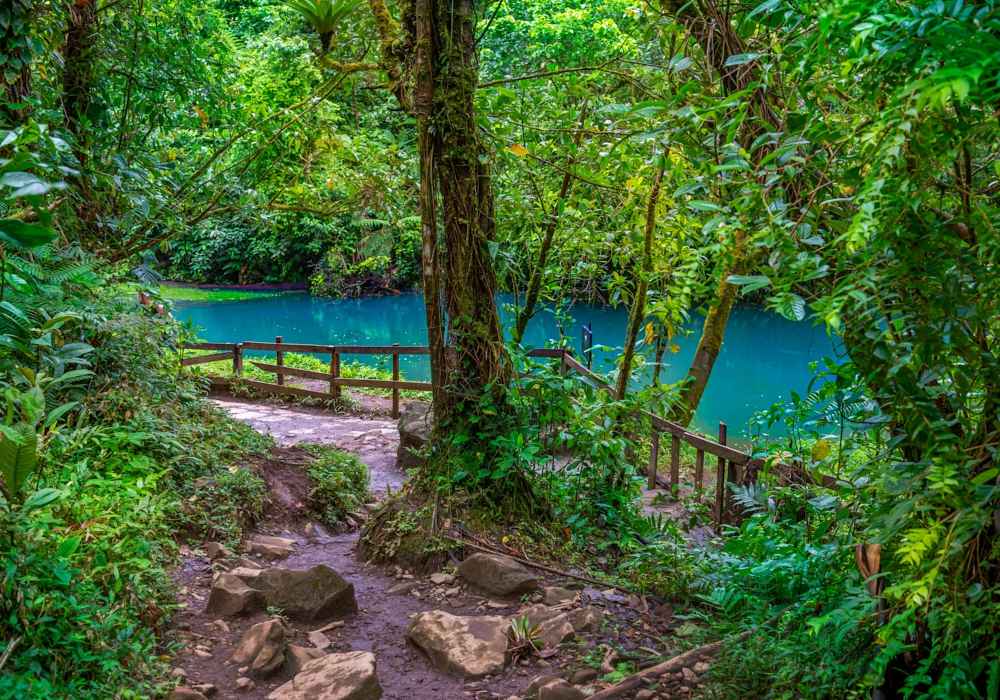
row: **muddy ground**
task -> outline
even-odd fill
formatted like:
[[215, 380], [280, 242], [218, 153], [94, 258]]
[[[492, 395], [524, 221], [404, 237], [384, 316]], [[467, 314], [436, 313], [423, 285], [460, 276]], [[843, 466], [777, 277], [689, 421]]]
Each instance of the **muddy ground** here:
[[[437, 671], [420, 649], [407, 643], [403, 635], [415, 613], [438, 609], [459, 615], [514, 615], [526, 605], [520, 600], [499, 598], [465, 585], [459, 595], [451, 597], [422, 577], [407, 577], [408, 572], [359, 563], [354, 556], [358, 530], [311, 540], [304, 535], [310, 514], [298, 504], [306, 502], [311, 482], [302, 469], [311, 456], [296, 445], [302, 442], [326, 443], [357, 454], [371, 469], [373, 491], [380, 500], [388, 487], [398, 491], [406, 477], [395, 466], [398, 435], [394, 421], [376, 414], [338, 415], [321, 410], [288, 405], [259, 403], [219, 396], [213, 399], [234, 417], [272, 435], [280, 446], [251, 466], [267, 480], [272, 499], [255, 534], [289, 537], [298, 543], [292, 556], [273, 565], [301, 570], [320, 563], [331, 566], [353, 584], [359, 607], [358, 613], [309, 623], [290, 622], [289, 643], [310, 648], [309, 634], [340, 618], [345, 625], [328, 633], [332, 645], [327, 652], [368, 651], [376, 655], [379, 676], [386, 700], [414, 700], [420, 698], [499, 700], [516, 697], [539, 675], [599, 666], [607, 644], [625, 648], [639, 659], [650, 656], [642, 647], [667, 652], [661, 637], [683, 623], [672, 618], [672, 609], [610, 587], [603, 590], [539, 571], [540, 586], [556, 584], [579, 589], [580, 605], [591, 603], [606, 610], [607, 626], [559, 647], [557, 655], [507, 668], [502, 675], [470, 682], [450, 678]], [[212, 569], [204, 548], [182, 547], [183, 565], [173, 574], [181, 590], [182, 607], [169, 634], [184, 645], [174, 664], [175, 675], [185, 675], [185, 685], [211, 684], [216, 698], [263, 698], [290, 678], [284, 670], [272, 679], [255, 681], [252, 690], [236, 686], [241, 671], [229, 659], [236, 644], [251, 626], [268, 618], [266, 614], [220, 620], [204, 613], [209, 597]], [[389, 594], [389, 588], [411, 579], [422, 582], [414, 594]], [[584, 690], [609, 685], [599, 681]]]

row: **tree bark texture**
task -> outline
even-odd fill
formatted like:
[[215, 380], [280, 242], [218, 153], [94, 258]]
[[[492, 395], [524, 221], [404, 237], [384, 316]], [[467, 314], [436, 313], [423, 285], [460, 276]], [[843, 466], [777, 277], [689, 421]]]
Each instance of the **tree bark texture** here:
[[96, 0], [75, 0], [68, 4], [68, 18], [63, 51], [64, 64], [62, 105], [66, 126], [79, 136], [81, 132], [81, 123], [86, 116], [91, 103], [93, 84], [93, 56], [96, 34]]
[[[724, 94], [729, 95], [749, 90], [750, 86], [759, 81], [759, 74], [753, 62], [727, 67], [726, 62], [730, 56], [746, 53], [746, 48], [729, 19], [713, 0], [690, 2], [683, 0], [661, 0], [661, 9], [684, 25], [701, 48], [712, 70], [719, 75]], [[686, 427], [697, 410], [722, 345], [725, 329], [739, 289], [726, 281], [732, 274], [741, 274], [749, 265], [741, 251], [740, 232], [738, 232], [734, 262], [726, 266], [718, 285], [716, 304], [710, 308], [698, 347], [688, 372], [682, 394], [682, 403], [678, 409], [678, 421]], [[750, 92], [749, 99], [753, 117], [744, 119], [740, 136], [741, 141], [745, 147], [766, 131], [785, 131], [784, 124], [771, 105], [764, 91], [758, 86]], [[772, 150], [767, 147], [763, 147], [754, 152], [753, 159], [758, 161]], [[789, 199], [797, 199], [798, 192], [788, 192]]]
[[[389, 15], [383, 0], [368, 0], [380, 34], [383, 55], [381, 64], [402, 107], [417, 118], [420, 154], [422, 242], [425, 299], [432, 360], [436, 415], [441, 419], [466, 398], [478, 400], [487, 387], [506, 384], [511, 375], [494, 296], [497, 284], [489, 246], [494, 230], [494, 197], [489, 170], [480, 157], [484, 152], [475, 123], [474, 100], [478, 76], [474, 48], [474, 0], [404, 0], [400, 5], [402, 27]], [[412, 86], [408, 91], [405, 76], [412, 76]]]
[[[643, 258], [634, 300], [630, 315], [627, 336], [619, 371], [615, 394], [618, 401], [623, 400], [628, 389], [631, 368], [639, 333], [646, 315], [645, 302], [648, 291], [649, 277], [652, 271], [652, 241], [656, 220], [656, 210], [664, 173], [664, 165], [661, 161], [651, 187], [645, 221]], [[666, 159], [666, 151], [662, 156]]]
[[[6, 60], [0, 72], [0, 84], [2, 84], [4, 103], [9, 104], [13, 103], [24, 104], [30, 98], [32, 90], [31, 70], [32, 52], [27, 42], [31, 36], [30, 29], [33, 23], [33, 13], [32, 0], [4, 0], [0, 5], [0, 11], [6, 15], [6, 25], [0, 28], [0, 53]], [[4, 105], [0, 110], [5, 125], [12, 126], [19, 126], [26, 123], [31, 112], [29, 107], [14, 108]]]
[[[568, 160], [561, 184], [559, 194], [549, 217], [539, 249], [537, 260], [531, 275], [526, 293], [524, 306], [519, 310], [516, 321], [513, 339], [517, 344], [521, 342], [528, 323], [534, 315], [546, 269], [548, 255], [552, 247], [554, 236], [560, 220], [560, 206], [565, 200], [569, 191], [572, 177], [571, 167], [573, 162], [572, 155]], [[582, 131], [586, 117], [588, 102], [585, 98], [580, 115], [580, 129], [574, 137], [574, 145], [578, 148], [582, 137]]]

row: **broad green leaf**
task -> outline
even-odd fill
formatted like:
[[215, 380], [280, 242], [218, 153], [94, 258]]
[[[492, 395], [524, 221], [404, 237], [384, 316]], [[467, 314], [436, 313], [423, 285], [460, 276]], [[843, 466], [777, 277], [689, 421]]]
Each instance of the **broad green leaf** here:
[[55, 233], [43, 227], [26, 223], [18, 219], [4, 218], [0, 220], [0, 239], [19, 247], [26, 248], [33, 248], [50, 242], [56, 238]]
[[57, 551], [57, 556], [61, 558], [68, 558], [76, 552], [82, 540], [82, 536], [75, 536], [64, 539]]
[[37, 465], [37, 435], [33, 426], [22, 422], [10, 427], [18, 434], [21, 440], [20, 444], [5, 435], [0, 442], [0, 473], [3, 477], [8, 490], [13, 494], [17, 494]]
[[732, 66], [743, 65], [759, 58], [763, 54], [757, 53], [746, 53], [744, 54], [739, 54], [730, 56], [726, 59], [725, 66]]
[[35, 492], [25, 500], [22, 506], [22, 510], [26, 512], [31, 512], [51, 503], [60, 498], [61, 494], [59, 490], [52, 488], [44, 488]]
[[726, 279], [731, 284], [742, 286], [744, 287], [743, 292], [745, 293], [769, 286], [772, 282], [768, 277], [761, 275], [746, 276], [744, 275], [731, 275]]

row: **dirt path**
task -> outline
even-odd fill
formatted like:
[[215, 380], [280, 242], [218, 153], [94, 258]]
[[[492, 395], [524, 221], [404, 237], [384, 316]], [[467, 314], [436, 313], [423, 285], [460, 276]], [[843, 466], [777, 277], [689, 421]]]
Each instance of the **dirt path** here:
[[[296, 541], [293, 555], [274, 564], [250, 557], [259, 566], [302, 570], [323, 563], [340, 573], [354, 588], [358, 612], [309, 623], [291, 621], [287, 632], [289, 645], [313, 647], [309, 634], [336, 619], [345, 624], [327, 633], [332, 644], [326, 652], [368, 651], [376, 655], [379, 680], [386, 700], [415, 700], [425, 698], [445, 700], [507, 700], [522, 697], [533, 678], [550, 674], [577, 679], [586, 692], [610, 684], [594, 680], [607, 648], [614, 647], [641, 656], [640, 648], [663, 644], [654, 636], [682, 624], [672, 618], [672, 607], [650, 610], [646, 601], [614, 589], [600, 590], [539, 573], [539, 587], [558, 585], [576, 589], [578, 597], [572, 608], [595, 605], [607, 615], [604, 627], [579, 634], [575, 640], [560, 645], [552, 658], [526, 660], [496, 676], [468, 682], [442, 675], [421, 650], [405, 641], [404, 633], [416, 613], [441, 609], [455, 615], [499, 615], [511, 617], [527, 606], [522, 600], [492, 596], [472, 585], [459, 583], [452, 590], [399, 570], [358, 563], [353, 554], [358, 538], [357, 530], [330, 537], [305, 537], [306, 520], [288, 515], [310, 486], [300, 467], [309, 454], [293, 446], [300, 442], [322, 442], [358, 454], [372, 470], [374, 491], [382, 481], [396, 490], [405, 478], [394, 467], [398, 438], [393, 420], [336, 415], [307, 408], [259, 404], [226, 398], [214, 399], [234, 417], [272, 434], [281, 447], [258, 465], [271, 488], [272, 507], [254, 535], [282, 536]], [[184, 645], [174, 663], [174, 675], [183, 675], [185, 686], [211, 685], [208, 697], [262, 699], [291, 678], [284, 669], [271, 679], [249, 682], [229, 657], [247, 629], [269, 618], [265, 612], [249, 617], [230, 616], [222, 619], [206, 613], [213, 571], [240, 564], [236, 559], [208, 561], [206, 548], [182, 548], [183, 564], [173, 575], [181, 589], [182, 610], [174, 617], [173, 637]], [[675, 700], [692, 697], [690, 689], [683, 694], [646, 695], [641, 697]], [[406, 591], [389, 589], [407, 583]]]

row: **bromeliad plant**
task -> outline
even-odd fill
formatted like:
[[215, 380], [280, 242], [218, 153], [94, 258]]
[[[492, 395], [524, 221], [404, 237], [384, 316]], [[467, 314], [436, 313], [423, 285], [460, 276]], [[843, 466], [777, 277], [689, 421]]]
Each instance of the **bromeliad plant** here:
[[322, 48], [322, 53], [327, 53], [330, 48], [332, 39], [339, 24], [358, 8], [364, 0], [284, 0], [283, 4], [301, 15], [315, 30], [319, 36]]

